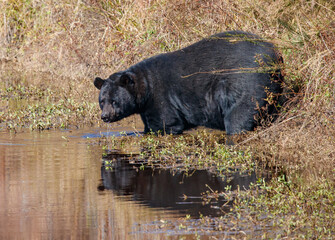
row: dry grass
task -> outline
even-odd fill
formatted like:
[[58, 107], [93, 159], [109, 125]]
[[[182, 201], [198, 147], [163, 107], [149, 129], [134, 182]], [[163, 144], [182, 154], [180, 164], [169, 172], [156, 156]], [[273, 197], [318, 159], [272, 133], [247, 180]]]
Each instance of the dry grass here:
[[[298, 193], [317, 193], [320, 189], [333, 194], [335, 178], [335, 99], [335, 5], [333, 1], [321, 0], [314, 1], [294, 0], [267, 1], [253, 0], [192, 1], [186, 0], [171, 1], [157, 0], [120, 1], [100, 0], [73, 1], [34, 0], [20, 1], [9, 0], [0, 2], [0, 58], [2, 69], [1, 77], [8, 75], [7, 66], [14, 67], [28, 76], [21, 84], [43, 86], [58, 88], [57, 92], [81, 101], [95, 102], [97, 97], [97, 92], [92, 84], [92, 79], [98, 75], [104, 78], [115, 71], [123, 69], [145, 58], [158, 53], [179, 49], [204, 37], [225, 30], [238, 29], [253, 32], [275, 43], [283, 55], [285, 66], [285, 78], [287, 91], [291, 94], [290, 99], [278, 120], [268, 128], [260, 128], [255, 132], [240, 137], [239, 146], [251, 146], [255, 159], [280, 173], [285, 173], [287, 180], [293, 183]], [[309, 218], [310, 206], [306, 205], [304, 218]], [[328, 206], [334, 206], [334, 199], [328, 198], [330, 202]], [[293, 230], [288, 226], [287, 235]], [[327, 227], [331, 228], [333, 223], [328, 223]], [[47, 74], [49, 78], [43, 78], [43, 74]]]

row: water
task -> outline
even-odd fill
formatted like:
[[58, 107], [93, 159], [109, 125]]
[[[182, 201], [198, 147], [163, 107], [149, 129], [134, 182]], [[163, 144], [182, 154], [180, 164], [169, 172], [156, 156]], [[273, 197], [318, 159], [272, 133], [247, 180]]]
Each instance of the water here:
[[[222, 179], [206, 171], [197, 171], [189, 173], [146, 167], [126, 155], [111, 153], [106, 156], [100, 145], [92, 144], [89, 138], [112, 134], [106, 129], [84, 130], [71, 131], [52, 131], [21, 133], [13, 134], [5, 132], [0, 132], [0, 239], [167, 239], [177, 239], [188, 236], [185, 232], [179, 231], [177, 225], [180, 218], [188, 215], [195, 219], [201, 214], [211, 216], [217, 216], [224, 213], [225, 209], [220, 207], [225, 203], [223, 199], [212, 200], [210, 205], [203, 205], [201, 193], [210, 190], [217, 190], [221, 191], [228, 185]], [[248, 186], [251, 181], [255, 181], [256, 177], [252, 176], [237, 176], [229, 183], [233, 189], [238, 186]], [[161, 226], [170, 223], [170, 228], [166, 230]]]

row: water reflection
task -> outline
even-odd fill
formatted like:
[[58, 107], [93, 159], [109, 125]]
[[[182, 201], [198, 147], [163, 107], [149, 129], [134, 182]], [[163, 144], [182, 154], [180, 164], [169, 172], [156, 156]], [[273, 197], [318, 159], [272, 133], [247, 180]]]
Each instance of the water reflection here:
[[82, 138], [91, 138], [106, 137], [110, 137], [115, 136], [113, 137], [131, 136], [139, 136], [143, 134], [142, 132], [125, 131], [119, 132], [121, 131], [117, 131], [101, 132], [97, 131], [93, 133], [86, 133], [81, 135]]
[[225, 204], [225, 200], [220, 197], [217, 199], [212, 199], [209, 204], [205, 204], [201, 196], [207, 191], [215, 191], [222, 192], [229, 185], [231, 189], [244, 188], [248, 188], [249, 184], [256, 181], [256, 174], [246, 175], [241, 175], [238, 173], [232, 176], [232, 180], [228, 182], [216, 175], [205, 170], [200, 170], [188, 172], [182, 171], [173, 171], [169, 169], [162, 169], [149, 167], [135, 161], [130, 156], [113, 153], [103, 157], [103, 163], [101, 169], [102, 184], [97, 188], [101, 191], [106, 189], [111, 190], [118, 195], [130, 196], [132, 200], [151, 207], [177, 210], [182, 214], [197, 217], [201, 214], [205, 216], [217, 216], [222, 215], [225, 209], [221, 207]]
[[[200, 213], [213, 216], [221, 212], [220, 207], [225, 201], [220, 200], [209, 205], [202, 206], [201, 193], [207, 190], [206, 183], [211, 189], [221, 191], [227, 185], [225, 181], [205, 171], [198, 171], [188, 175], [184, 172], [173, 172], [169, 170], [144, 168], [125, 155], [111, 155], [101, 159], [103, 152], [100, 146], [83, 137], [87, 134], [94, 134], [108, 131], [104, 129], [83, 129], [74, 131], [55, 131], [35, 132], [11, 134], [6, 132], [0, 132], [0, 239], [151, 239], [177, 239], [185, 237], [185, 233], [177, 233], [178, 226], [169, 232], [163, 231], [158, 224], [161, 220], [173, 222], [187, 214], [194, 216]], [[255, 176], [237, 176], [229, 183], [234, 188], [238, 185], [247, 187], [249, 182], [254, 180]]]
[[0, 239], [95, 239], [97, 232], [96, 218], [99, 214], [95, 206], [97, 199], [95, 195], [96, 190], [94, 186], [98, 183], [100, 162], [96, 160], [101, 153], [98, 147], [88, 147], [87, 142], [77, 139], [69, 139], [70, 131], [50, 131], [42, 133], [33, 132], [13, 134], [0, 131]]

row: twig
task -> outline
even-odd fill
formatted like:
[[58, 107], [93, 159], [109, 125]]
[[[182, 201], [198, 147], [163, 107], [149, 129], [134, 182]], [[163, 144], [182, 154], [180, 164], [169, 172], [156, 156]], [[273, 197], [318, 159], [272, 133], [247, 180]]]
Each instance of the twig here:
[[246, 143], [247, 142], [251, 141], [251, 140], [256, 138], [257, 137], [266, 133], [274, 128], [278, 127], [279, 125], [283, 125], [282, 124], [294, 119], [304, 114], [300, 114], [296, 116], [294, 116], [283, 121], [273, 126], [272, 126], [265, 130], [261, 132], [256, 134], [240, 143], [239, 143], [235, 146], [238, 146]]

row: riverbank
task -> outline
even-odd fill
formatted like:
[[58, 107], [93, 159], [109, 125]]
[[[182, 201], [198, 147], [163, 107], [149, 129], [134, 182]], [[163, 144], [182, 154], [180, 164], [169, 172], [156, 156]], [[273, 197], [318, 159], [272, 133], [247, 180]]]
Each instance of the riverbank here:
[[[98, 93], [92, 83], [95, 76], [107, 77], [113, 72], [127, 67], [149, 56], [178, 49], [214, 33], [232, 29], [238, 29], [253, 32], [276, 44], [284, 59], [286, 90], [291, 93], [289, 102], [277, 121], [269, 126], [260, 127], [254, 132], [236, 137], [237, 146], [228, 150], [213, 132], [199, 130], [199, 138], [162, 136], [144, 136], [140, 143], [145, 147], [151, 148], [159, 159], [166, 160], [173, 166], [173, 156], [190, 156], [193, 164], [211, 162], [208, 166], [213, 167], [214, 154], [221, 159], [237, 159], [241, 150], [249, 156], [244, 163], [248, 167], [271, 170], [274, 175], [270, 182], [259, 181], [251, 190], [225, 193], [234, 196], [235, 205], [231, 213], [217, 220], [220, 227], [227, 217], [235, 223], [237, 229], [248, 221], [251, 232], [259, 226], [271, 226], [281, 230], [274, 233], [279, 238], [331, 238], [334, 233], [335, 197], [335, 116], [335, 85], [335, 21], [334, 16], [335, 6], [327, 1], [285, 1], [266, 2], [257, 0], [210, 2], [206, 1], [190, 3], [186, 1], [175, 3], [158, 0], [117, 3], [108, 1], [61, 1], [56, 4], [51, 1], [9, 1], [1, 3], [0, 54], [1, 83], [0, 126], [2, 130], [19, 131], [23, 129], [44, 130], [55, 128], [75, 128], [83, 126], [95, 126], [102, 124], [99, 118], [100, 112], [97, 101]], [[139, 120], [134, 116], [121, 123], [141, 131]], [[115, 142], [115, 147], [121, 148], [120, 142], [125, 141], [130, 144], [137, 144], [126, 138]]]

